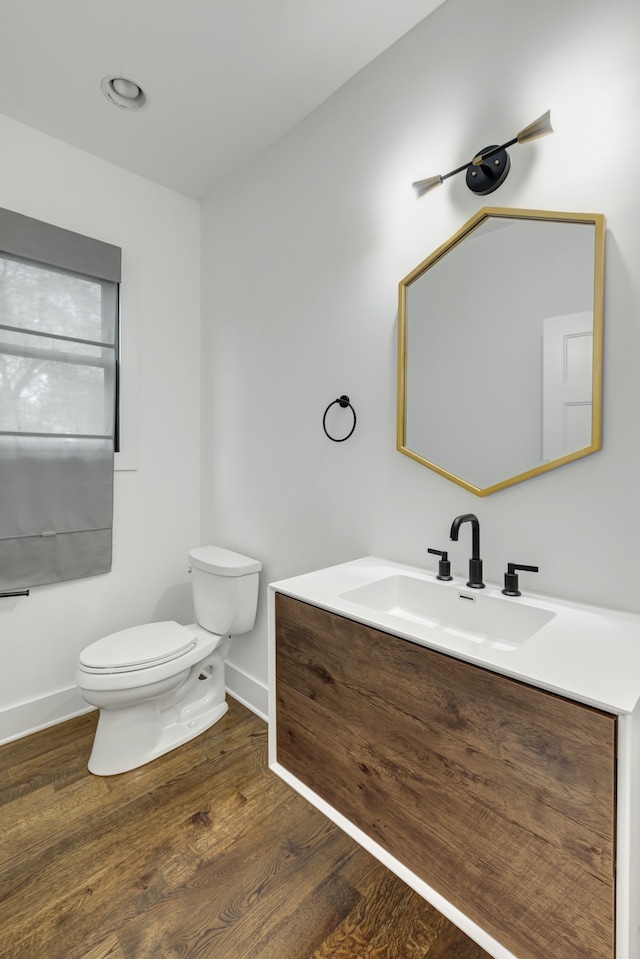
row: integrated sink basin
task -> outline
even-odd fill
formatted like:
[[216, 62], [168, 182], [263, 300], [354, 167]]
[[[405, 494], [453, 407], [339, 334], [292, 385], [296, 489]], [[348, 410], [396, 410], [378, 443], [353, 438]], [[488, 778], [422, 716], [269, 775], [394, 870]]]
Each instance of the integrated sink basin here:
[[508, 652], [519, 648], [555, 617], [555, 613], [537, 606], [486, 595], [482, 592], [398, 574], [385, 577], [340, 594], [340, 598], [397, 619], [405, 623], [417, 624], [442, 634]]
[[[503, 596], [500, 583], [489, 581], [484, 589], [469, 589], [462, 577], [449, 582], [438, 581], [433, 572], [377, 556], [366, 556], [348, 562], [316, 570], [270, 584], [269, 593], [270, 636], [276, 635], [275, 596], [279, 593], [359, 623], [587, 705], [618, 715], [638, 715], [638, 745], [640, 741], [640, 615], [529, 593], [526, 582], [521, 597]], [[275, 677], [275, 660], [270, 674]]]

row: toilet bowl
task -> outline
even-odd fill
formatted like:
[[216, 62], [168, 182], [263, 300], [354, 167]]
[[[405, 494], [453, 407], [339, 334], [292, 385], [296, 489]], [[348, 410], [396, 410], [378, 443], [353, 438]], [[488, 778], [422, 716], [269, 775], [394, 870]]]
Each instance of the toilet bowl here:
[[234, 634], [250, 630], [254, 625], [257, 602], [259, 562], [221, 547], [199, 547], [189, 553], [193, 578], [194, 605], [199, 622], [185, 627], [173, 621], [147, 624], [122, 630], [99, 639], [81, 652], [76, 671], [76, 683], [84, 700], [100, 709], [100, 715], [88, 767], [95, 775], [111, 775], [137, 768], [190, 740], [217, 722], [228, 709], [225, 692], [224, 663]]

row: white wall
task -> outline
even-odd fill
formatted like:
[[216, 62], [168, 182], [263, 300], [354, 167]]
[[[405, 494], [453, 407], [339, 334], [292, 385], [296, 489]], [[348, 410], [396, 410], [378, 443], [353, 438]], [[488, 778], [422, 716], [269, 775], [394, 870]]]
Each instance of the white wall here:
[[[472, 0], [450, 0], [355, 78], [275, 146], [209, 196], [203, 206], [203, 539], [234, 547], [264, 561], [263, 583], [369, 553], [432, 568], [426, 546], [447, 547], [450, 522], [459, 513], [474, 511], [480, 518], [486, 577], [499, 582], [508, 561], [540, 565], [540, 574], [523, 577], [523, 586], [558, 596], [639, 611], [640, 343], [640, 199], [636, 171], [640, 132], [637, 109], [640, 89], [640, 8], [635, 0], [539, 0], [534, 5], [498, 0], [489, 8]], [[604, 449], [599, 453], [481, 500], [395, 451], [397, 282], [484, 205], [605, 213], [608, 224], [605, 348]], [[489, 143], [508, 139], [550, 107], [555, 135], [512, 150], [512, 171], [499, 192], [485, 199], [473, 196], [460, 175], [418, 201], [412, 196], [411, 181], [452, 169]], [[266, 682], [266, 610], [263, 590], [256, 629], [231, 647], [231, 663], [261, 683]], [[359, 416], [355, 435], [342, 445], [329, 442], [320, 426], [325, 406], [342, 393], [349, 394]], [[455, 574], [464, 575], [471, 545], [464, 538], [450, 550]]]
[[[115, 474], [113, 572], [84, 580], [33, 589], [29, 598], [14, 601], [0, 600], [0, 741], [61, 718], [82, 707], [73, 684], [78, 653], [85, 645], [114, 630], [152, 620], [174, 618], [182, 622], [193, 621], [187, 572], [187, 549], [199, 543], [199, 445], [200, 205], [0, 115], [0, 206], [121, 246], [123, 253], [121, 300], [124, 364], [137, 363], [137, 469]], [[135, 331], [137, 349], [134, 354], [131, 332]]]

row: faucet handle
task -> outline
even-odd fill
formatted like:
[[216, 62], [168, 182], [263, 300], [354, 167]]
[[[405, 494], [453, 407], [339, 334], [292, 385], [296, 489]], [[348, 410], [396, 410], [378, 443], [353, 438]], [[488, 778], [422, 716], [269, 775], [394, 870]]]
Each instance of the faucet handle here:
[[518, 576], [515, 570], [524, 571], [538, 572], [540, 568], [536, 566], [507, 563], [507, 571], [504, 575], [504, 586], [502, 593], [508, 596], [520, 596]]
[[428, 553], [439, 556], [441, 557], [438, 565], [438, 573], [436, 577], [438, 580], [445, 581], [451, 581], [453, 578], [450, 572], [450, 562], [448, 559], [448, 552], [430, 548], [427, 549]]

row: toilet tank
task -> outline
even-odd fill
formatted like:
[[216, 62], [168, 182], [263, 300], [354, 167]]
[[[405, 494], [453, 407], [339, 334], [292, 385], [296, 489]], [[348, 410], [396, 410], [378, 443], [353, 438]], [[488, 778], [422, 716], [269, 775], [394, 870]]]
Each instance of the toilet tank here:
[[261, 568], [260, 562], [244, 555], [216, 546], [205, 546], [192, 549], [188, 554], [191, 568], [193, 597], [197, 622], [207, 630], [219, 635], [236, 635], [250, 631], [254, 626], [257, 604], [259, 572]]

